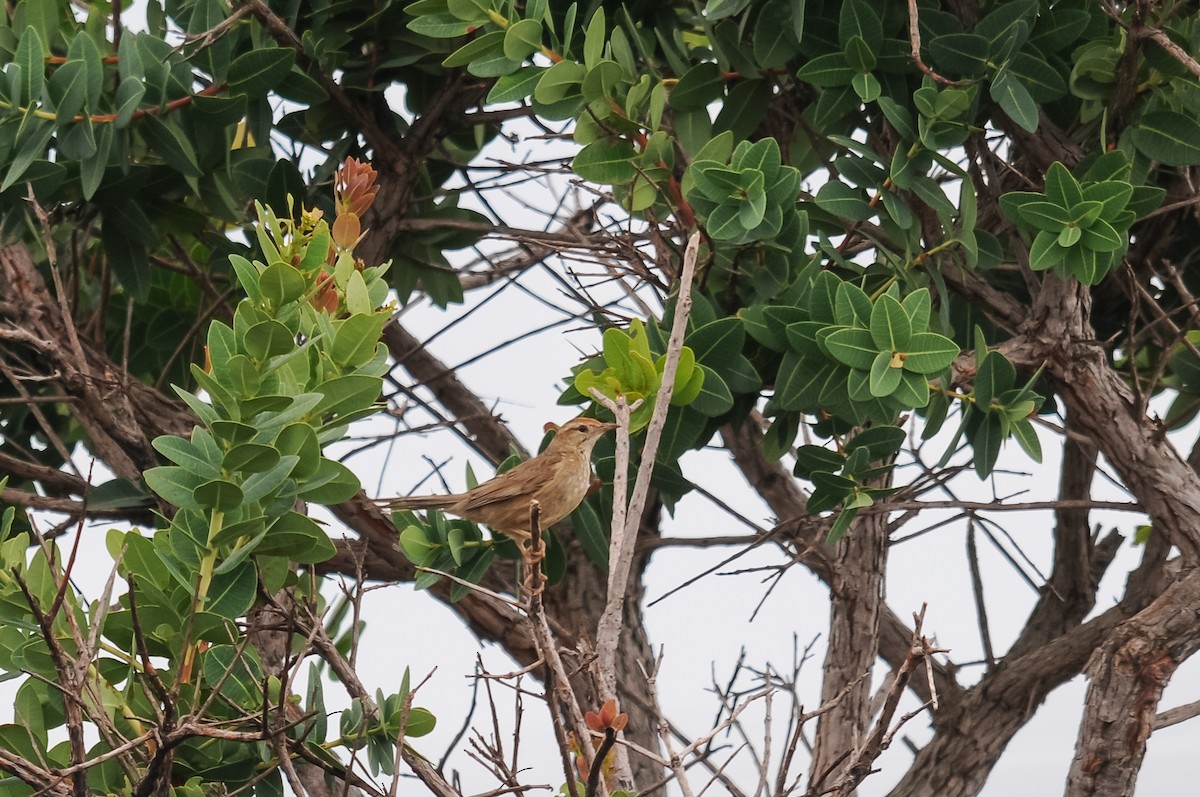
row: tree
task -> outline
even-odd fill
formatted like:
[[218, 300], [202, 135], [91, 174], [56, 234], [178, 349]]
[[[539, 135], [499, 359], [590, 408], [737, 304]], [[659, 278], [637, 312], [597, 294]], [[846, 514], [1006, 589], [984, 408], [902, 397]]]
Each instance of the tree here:
[[[443, 797], [460, 791], [419, 748], [436, 712], [408, 674], [385, 690], [358, 677], [359, 604], [369, 581], [414, 581], [541, 680], [570, 795], [689, 786], [700, 766], [731, 794], [854, 793], [907, 719], [932, 727], [891, 794], [978, 794], [1009, 742], [1053, 689], [1082, 673], [1089, 680], [1066, 794], [1131, 795], [1152, 730], [1198, 712], [1158, 710], [1163, 688], [1200, 643], [1200, 446], [1190, 425], [1200, 407], [1195, 185], [1200, 176], [1200, 29], [1191, 3], [719, 0], [704, 4], [539, 0], [421, 0], [412, 4], [182, 0], [150, 5], [141, 31], [106, 4], [21, 0], [0, 28], [0, 215], [0, 467], [3, 483], [0, 668], [17, 682], [14, 723], [0, 727], [0, 764], [9, 794], [206, 793], [394, 793], [401, 772]], [[544, 531], [529, 551], [439, 513], [386, 517], [363, 495], [344, 436], [387, 406], [399, 436], [422, 411], [497, 467], [529, 455], [507, 424], [388, 305], [473, 303], [479, 290], [544, 268], [563, 290], [539, 298], [596, 331], [586, 360], [561, 363], [561, 403], [622, 423], [594, 458], [601, 485], [562, 528]], [[819, 695], [770, 667], [746, 690], [747, 670], [723, 689], [713, 732], [675, 738], [656, 694], [655, 654], [641, 607], [650, 552], [670, 544], [772, 551], [775, 582], [799, 566], [828, 586], [830, 620]], [[973, 684], [884, 591], [891, 544], [918, 531], [966, 537], [985, 664]], [[1053, 564], [1008, 650], [992, 646], [975, 547], [1012, 508], [1039, 509]], [[704, 498], [687, 477], [689, 451], [714, 444], [726, 452], [776, 520], [738, 539], [665, 539], [663, 513]], [[995, 479], [1002, 447], [1036, 461], [1047, 443], [1063, 451], [1054, 501], [962, 501], [960, 483]], [[1136, 511], [1141, 557], [1113, 606], [1097, 607], [1097, 589], [1125, 535], [1092, 529], [1095, 508]], [[74, 586], [79, 541], [107, 522], [111, 575], [99, 596]], [[491, 154], [506, 136], [570, 140], [570, 157], [509, 164]], [[738, 782], [714, 738], [734, 726], [744, 732], [762, 782]], [[474, 751], [495, 772], [497, 795], [530, 787], [519, 763], [480, 736]], [[753, 737], [742, 711], [791, 692], [782, 738]], [[547, 194], [557, 201], [540, 231], [508, 194], [533, 207]], [[1092, 481], [1107, 468], [1127, 501], [1096, 500]], [[598, 265], [615, 296], [569, 266], [566, 256]], [[335, 686], [349, 703], [330, 728], [325, 692]], [[328, 531], [309, 512], [323, 503], [338, 520]], [[572, 177], [577, 211], [554, 191]], [[494, 335], [481, 327], [477, 357], [489, 356]], [[870, 674], [888, 675], [876, 700]], [[953, 522], [922, 520], [950, 508]]]

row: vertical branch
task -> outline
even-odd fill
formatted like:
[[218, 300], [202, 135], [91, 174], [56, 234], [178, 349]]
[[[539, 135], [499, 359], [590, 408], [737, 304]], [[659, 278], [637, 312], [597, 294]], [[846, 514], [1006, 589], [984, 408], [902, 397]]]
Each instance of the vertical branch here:
[[690, 785], [682, 758], [674, 748], [671, 739], [670, 727], [663, 713], [656, 689], [657, 679], [663, 659], [663, 653], [661, 649], [652, 673], [646, 673], [643, 668], [656, 716], [658, 729], [662, 743], [668, 755], [669, 766], [684, 797], [694, 797], [694, 792]]
[[597, 766], [592, 747], [590, 734], [579, 702], [572, 688], [547, 620], [542, 598], [545, 583], [541, 573], [541, 560], [544, 550], [541, 532], [539, 502], [533, 499], [530, 503], [531, 546], [526, 554], [527, 581], [529, 590], [528, 616], [535, 644], [545, 666], [546, 672], [544, 683], [555, 737], [563, 759], [564, 772], [570, 797], [579, 797], [577, 786], [577, 775], [571, 762], [568, 741], [559, 707], [565, 709], [578, 744], [580, 755], [589, 772]]
[[[695, 271], [700, 239], [698, 231], [690, 237], [684, 255], [671, 333], [668, 342], [662, 379], [648, 426], [640, 464], [628, 507], [621, 499], [625, 492], [628, 468], [628, 407], [598, 396], [604, 405], [615, 412], [622, 407], [626, 415], [617, 431], [617, 456], [614, 484], [614, 507], [607, 602], [597, 628], [597, 673], [601, 691], [600, 702], [617, 698], [617, 650], [622, 627], [626, 593], [631, 572], [638, 529], [643, 509], [649, 493], [650, 483], [685, 335], [691, 306], [691, 287]], [[626, 747], [622, 745], [617, 747], [615, 773], [618, 784], [631, 788], [633, 784]]]
[[1116, 628], [1090, 658], [1086, 670], [1089, 686], [1065, 793], [1074, 796], [1121, 797], [1132, 796], [1162, 692], [1179, 665], [1200, 648], [1200, 629], [1194, 620], [1200, 607], [1200, 571], [1192, 570], [1171, 585], [1148, 607]]

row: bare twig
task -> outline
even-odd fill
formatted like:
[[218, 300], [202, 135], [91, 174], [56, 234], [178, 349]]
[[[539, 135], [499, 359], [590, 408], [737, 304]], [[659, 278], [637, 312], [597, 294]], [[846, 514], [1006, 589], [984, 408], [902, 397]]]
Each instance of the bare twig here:
[[569, 797], [581, 797], [578, 792], [576, 772], [571, 758], [567, 735], [560, 709], [566, 710], [588, 772], [594, 764], [590, 735], [579, 703], [570, 685], [570, 681], [547, 621], [542, 600], [540, 556], [544, 546], [541, 540], [540, 507], [536, 500], [531, 502], [530, 519], [532, 542], [527, 559], [530, 585], [529, 609], [528, 613], [533, 637], [539, 653], [546, 666], [546, 699], [549, 706], [553, 728], [562, 759]]
[[911, 46], [911, 56], [914, 63], [921, 72], [929, 76], [937, 82], [947, 86], [960, 86], [965, 84], [961, 81], [956, 81], [945, 77], [936, 72], [924, 63], [920, 53], [921, 45], [917, 0], [908, 0], [909, 33]]
[[660, 648], [653, 672], [647, 673], [643, 666], [643, 674], [646, 680], [650, 697], [657, 715], [657, 725], [660, 738], [668, 755], [670, 768], [684, 797], [695, 797], [687, 777], [682, 758], [674, 749], [668, 724], [663, 714], [656, 690], [657, 677], [662, 665], [664, 651]]
[[919, 613], [914, 613], [914, 627], [910, 652], [896, 673], [875, 724], [870, 733], [861, 745], [851, 753], [849, 763], [838, 780], [829, 791], [840, 797], [850, 796], [870, 772], [872, 764], [890, 744], [896, 732], [904, 723], [921, 712], [925, 707], [901, 717], [893, 728], [892, 719], [909, 680], [919, 664], [934, 654], [946, 650], [934, 647], [931, 641], [922, 634], [923, 622], [927, 606], [923, 605]]
[[[623, 401], [613, 402], [602, 396], [596, 399], [618, 415], [618, 446], [614, 486], [614, 506], [607, 602], [597, 628], [597, 673], [602, 701], [617, 698], [617, 658], [626, 594], [635, 551], [638, 528], [649, 492], [651, 478], [672, 392], [691, 305], [691, 287], [699, 251], [700, 235], [698, 231], [689, 238], [683, 261], [671, 333], [668, 341], [664, 368], [652, 415], [647, 428], [641, 461], [628, 507], [622, 503], [628, 466], [628, 431], [627, 413], [631, 410]], [[617, 752], [614, 776], [618, 783], [627, 789], [634, 786], [626, 750], [622, 746]]]
[[1151, 724], [1153, 730], [1157, 730], [1181, 723], [1200, 715], [1200, 700], [1192, 702], [1157, 713], [1154, 717]]

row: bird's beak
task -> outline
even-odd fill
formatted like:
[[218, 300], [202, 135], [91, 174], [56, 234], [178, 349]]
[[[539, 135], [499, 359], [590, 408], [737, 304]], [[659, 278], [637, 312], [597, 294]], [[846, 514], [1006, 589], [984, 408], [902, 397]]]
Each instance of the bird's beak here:
[[618, 428], [618, 424], [614, 423], [604, 423], [600, 431], [603, 433], [614, 430]]

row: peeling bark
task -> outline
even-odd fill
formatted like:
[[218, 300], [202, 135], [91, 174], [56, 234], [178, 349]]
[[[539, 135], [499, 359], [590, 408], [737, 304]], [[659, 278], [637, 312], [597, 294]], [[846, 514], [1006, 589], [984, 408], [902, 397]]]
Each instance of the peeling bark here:
[[1131, 797], [1143, 760], [1161, 694], [1180, 663], [1200, 648], [1200, 570], [1188, 571], [1145, 610], [1118, 626], [1088, 662], [1087, 671], [1090, 683], [1075, 753], [1065, 793], [1069, 797]]
[[845, 691], [844, 695], [833, 708], [818, 719], [810, 776], [815, 786], [835, 781], [849, 762], [847, 754], [861, 746], [871, 728], [872, 702], [872, 673], [878, 652], [880, 619], [883, 607], [888, 525], [886, 515], [876, 514], [856, 518], [845, 536], [838, 543], [835, 553], [836, 563], [830, 588], [831, 601], [830, 630], [823, 672], [821, 699], [823, 706]]

